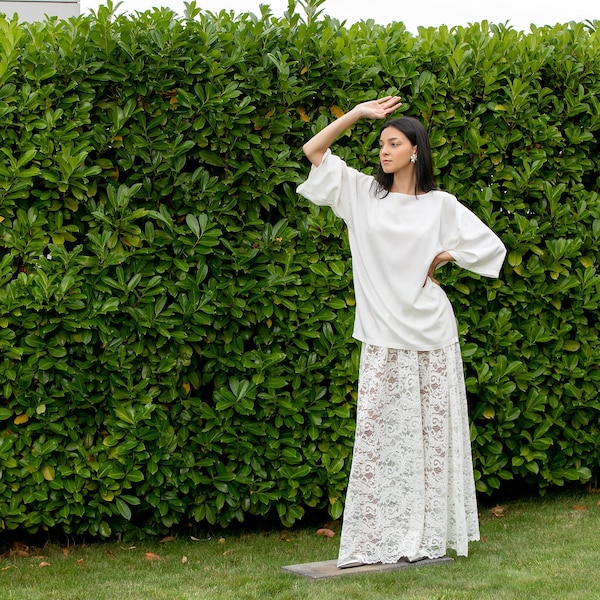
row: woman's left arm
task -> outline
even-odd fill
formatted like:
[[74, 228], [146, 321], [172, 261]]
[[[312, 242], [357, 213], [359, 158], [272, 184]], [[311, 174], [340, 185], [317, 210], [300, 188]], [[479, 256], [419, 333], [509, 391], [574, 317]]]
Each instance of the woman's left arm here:
[[440, 284], [435, 278], [434, 274], [437, 267], [443, 264], [450, 262], [454, 262], [454, 258], [448, 251], [443, 251], [436, 256], [433, 260], [429, 268], [428, 273], [428, 278], [434, 283], [438, 285]]

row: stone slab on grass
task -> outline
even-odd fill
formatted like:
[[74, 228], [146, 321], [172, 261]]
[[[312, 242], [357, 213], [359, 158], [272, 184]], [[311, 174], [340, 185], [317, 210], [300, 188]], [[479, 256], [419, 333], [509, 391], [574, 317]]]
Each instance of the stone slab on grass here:
[[454, 559], [447, 557], [433, 559], [426, 559], [412, 563], [405, 561], [389, 564], [374, 564], [342, 569], [337, 568], [337, 560], [333, 560], [293, 565], [286, 566], [282, 567], [282, 570], [312, 579], [324, 579], [350, 575], [369, 574], [386, 571], [392, 571], [415, 567], [439, 565], [452, 563]]

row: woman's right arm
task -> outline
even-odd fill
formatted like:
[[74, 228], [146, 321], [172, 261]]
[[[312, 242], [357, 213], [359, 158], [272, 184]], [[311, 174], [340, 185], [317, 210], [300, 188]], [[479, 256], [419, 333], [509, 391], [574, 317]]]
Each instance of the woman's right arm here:
[[351, 110], [335, 120], [305, 143], [303, 147], [303, 151], [311, 163], [317, 167], [320, 165], [324, 155], [331, 145], [339, 136], [362, 118], [379, 119], [384, 119], [401, 105], [400, 98], [396, 96], [388, 96], [376, 100], [360, 103]]

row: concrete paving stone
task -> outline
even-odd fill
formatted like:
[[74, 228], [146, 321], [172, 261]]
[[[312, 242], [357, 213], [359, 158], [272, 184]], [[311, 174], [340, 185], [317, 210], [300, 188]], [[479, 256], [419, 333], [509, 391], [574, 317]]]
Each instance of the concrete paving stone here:
[[454, 559], [447, 557], [433, 559], [426, 559], [412, 563], [405, 561], [389, 564], [374, 564], [342, 569], [337, 568], [337, 560], [333, 560], [293, 565], [286, 566], [282, 567], [282, 570], [312, 579], [324, 579], [350, 575], [365, 574], [387, 571], [392, 571], [415, 567], [439, 565], [452, 563]]

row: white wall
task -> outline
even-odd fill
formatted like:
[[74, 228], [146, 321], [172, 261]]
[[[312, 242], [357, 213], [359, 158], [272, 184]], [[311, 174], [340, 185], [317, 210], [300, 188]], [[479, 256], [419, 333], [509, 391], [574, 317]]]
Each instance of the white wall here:
[[44, 20], [48, 16], [55, 16], [61, 19], [66, 19], [80, 14], [80, 0], [45, 1], [37, 0], [0, 0], [0, 13], [4, 13], [10, 20], [16, 12], [20, 21], [26, 21], [30, 22]]

